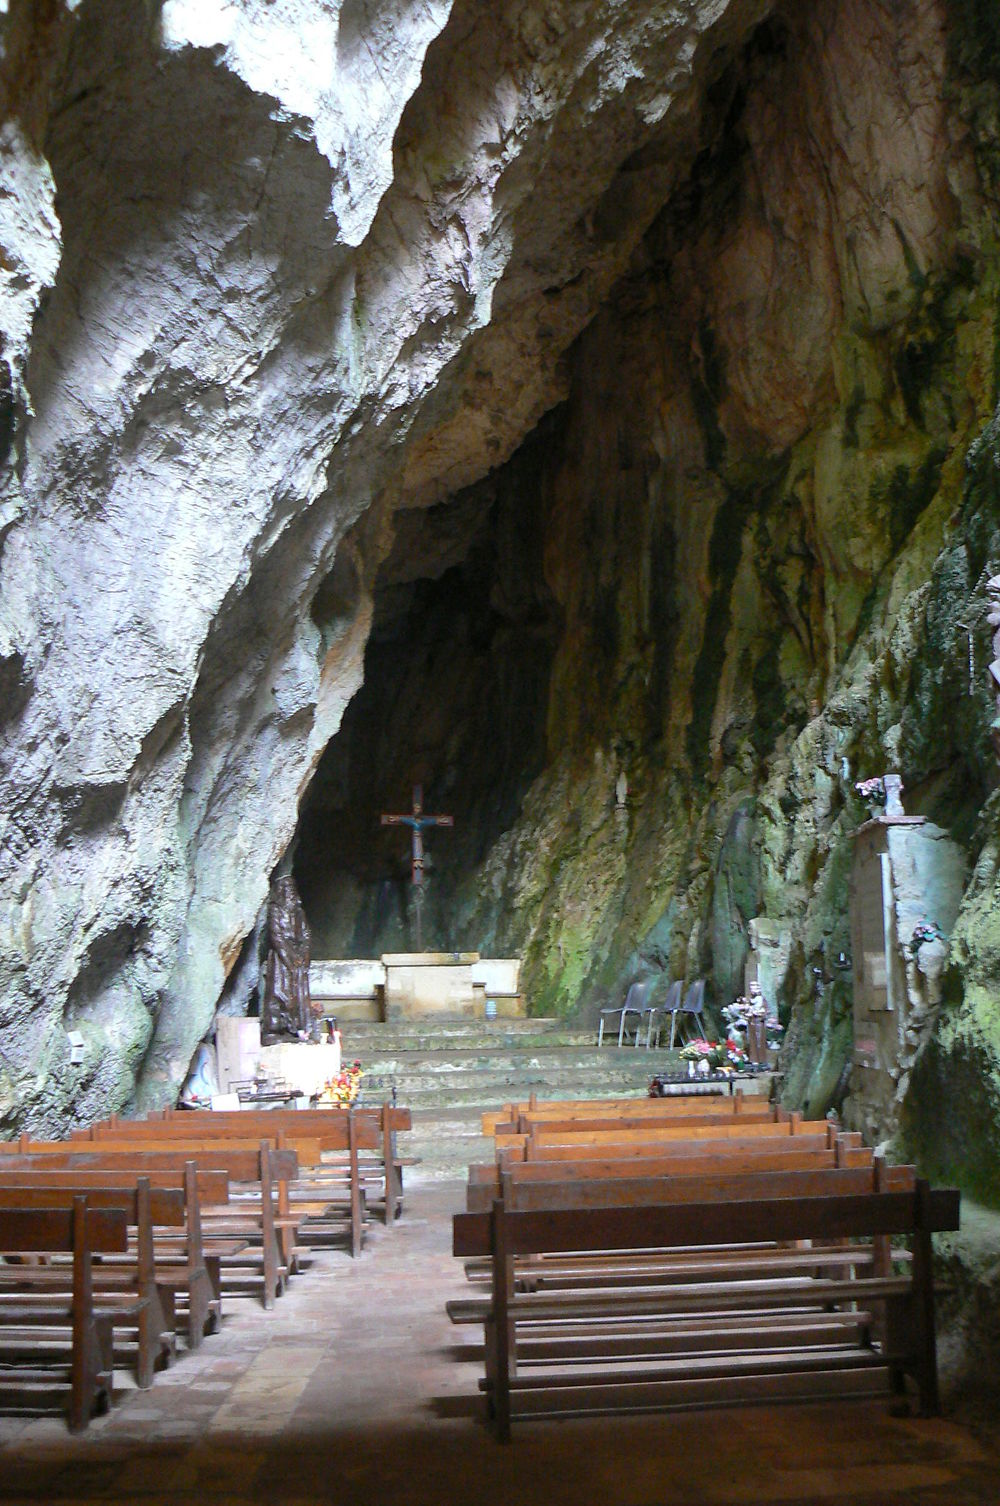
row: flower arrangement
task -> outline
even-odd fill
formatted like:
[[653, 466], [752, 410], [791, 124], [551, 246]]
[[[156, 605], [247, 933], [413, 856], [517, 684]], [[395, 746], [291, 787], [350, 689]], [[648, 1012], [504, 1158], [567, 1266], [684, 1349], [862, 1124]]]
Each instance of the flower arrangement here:
[[325, 1104], [329, 1103], [335, 1107], [348, 1107], [355, 1102], [359, 1094], [363, 1071], [360, 1061], [356, 1060], [350, 1066], [345, 1068], [335, 1077], [326, 1082], [319, 1096], [319, 1102]]
[[934, 922], [922, 918], [914, 927], [909, 941], [903, 948], [905, 954], [911, 958], [915, 957], [918, 950], [926, 942], [937, 940], [946, 941], [948, 938]]
[[731, 1036], [726, 1039], [723, 1049], [724, 1055], [721, 1065], [723, 1071], [734, 1072], [745, 1070], [749, 1064], [749, 1056], [741, 1043]]
[[704, 1061], [712, 1065], [717, 1064], [715, 1060], [709, 1060], [717, 1057], [719, 1050], [719, 1043], [709, 1041], [704, 1038], [695, 1038], [683, 1046], [679, 1053], [682, 1060], [698, 1063]]
[[857, 793], [863, 800], [871, 802], [880, 802], [885, 800], [886, 793], [883, 777], [874, 777], [862, 781], [856, 782], [854, 788]]

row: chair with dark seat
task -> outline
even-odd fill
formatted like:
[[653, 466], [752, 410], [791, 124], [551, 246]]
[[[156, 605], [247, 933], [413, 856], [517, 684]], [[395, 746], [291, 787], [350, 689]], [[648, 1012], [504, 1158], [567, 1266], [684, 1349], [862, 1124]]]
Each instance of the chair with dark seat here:
[[[670, 986], [662, 1003], [657, 1006], [657, 1011], [664, 1018], [662, 1023], [665, 1023], [666, 1016], [670, 1016], [670, 1032], [669, 1049], [673, 1049], [674, 1045], [678, 1013], [682, 1010], [683, 980], [675, 980]], [[659, 1035], [662, 1024], [658, 1022], [656, 1027], [657, 1043], [659, 1045]]]
[[681, 1010], [683, 1016], [682, 1027], [690, 1026], [693, 1035], [696, 1025], [701, 1036], [705, 1035], [704, 1001], [705, 979], [697, 979], [688, 987]]
[[649, 1005], [649, 996], [654, 980], [646, 979], [632, 983], [627, 992], [624, 1004], [620, 1006], [608, 1006], [600, 1011], [599, 1024], [598, 1047], [602, 1046], [605, 1027], [605, 1017], [616, 1017], [618, 1021], [618, 1047], [624, 1046], [626, 1032], [630, 1029], [634, 1031], [634, 1045], [638, 1047], [643, 1017], [647, 1018], [647, 1044], [653, 1006]]

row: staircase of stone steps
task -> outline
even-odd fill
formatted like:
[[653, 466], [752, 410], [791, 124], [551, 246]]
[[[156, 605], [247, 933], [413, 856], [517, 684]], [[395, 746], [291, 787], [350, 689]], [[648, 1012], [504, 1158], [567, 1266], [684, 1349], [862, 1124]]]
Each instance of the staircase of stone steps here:
[[598, 1051], [595, 1031], [575, 1029], [556, 1019], [498, 1019], [491, 1022], [441, 1018], [393, 1023], [344, 1022], [342, 1032], [343, 1060], [361, 1060], [364, 1070], [362, 1102], [379, 1103], [395, 1090], [398, 1103], [412, 1109], [414, 1129], [406, 1138], [406, 1151], [422, 1159], [408, 1176], [416, 1181], [464, 1177], [469, 1162], [492, 1157], [492, 1143], [480, 1135], [481, 1112], [530, 1097], [575, 1099], [630, 1096], [645, 1097], [653, 1073], [675, 1070], [679, 1059], [674, 1051], [605, 1045]]

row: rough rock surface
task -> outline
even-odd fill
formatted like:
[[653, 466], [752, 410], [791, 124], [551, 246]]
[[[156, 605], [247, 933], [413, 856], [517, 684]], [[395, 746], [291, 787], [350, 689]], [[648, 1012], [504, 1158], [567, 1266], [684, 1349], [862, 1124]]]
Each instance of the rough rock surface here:
[[[937, 1039], [911, 1080], [911, 1117], [935, 1138], [939, 1100], [955, 1111], [935, 1167], [997, 1200], [990, 1135], [969, 1155], [974, 1116], [1000, 1130], [995, 1008], [997, 847], [983, 571], [1000, 558], [996, 428], [990, 419], [997, 396], [997, 35], [988, 7], [966, 4], [779, 6], [707, 90], [696, 154], [594, 319], [569, 353], [567, 397], [511, 462], [430, 515], [409, 557], [440, 550], [442, 581], [413, 591], [400, 560], [387, 560], [376, 595], [375, 633], [392, 646], [391, 673], [373, 650], [369, 678], [317, 779], [297, 861], [331, 948], [368, 951], [399, 944], [407, 928], [391, 854], [348, 823], [325, 885], [310, 831], [402, 790], [416, 768], [460, 819], [435, 850], [438, 944], [524, 952], [526, 987], [536, 1009], [592, 1012], [644, 969], [707, 978], [717, 1003], [736, 987], [754, 915], [783, 919], [792, 936], [778, 999], [787, 1022], [785, 1101], [819, 1114], [844, 1100], [851, 1050], [847, 907], [852, 831], [864, 816], [853, 781], [897, 767], [904, 774], [909, 812], [927, 814], [963, 846], [973, 877], [956, 924], [951, 968], [928, 956], [943, 1002]], [[535, 629], [534, 675], [510, 673], [495, 644]], [[518, 816], [483, 843], [483, 789]], [[510, 532], [531, 516], [516, 596], [509, 587]], [[625, 771], [628, 811], [616, 810], [615, 788]], [[511, 759], [511, 725], [525, 756]], [[924, 1099], [919, 1084], [940, 1063]]]
[[[300, 0], [132, 5], [122, 0], [14, 1], [3, 22], [4, 275], [16, 295], [3, 310], [11, 446], [0, 561], [0, 650], [4, 689], [0, 1114], [42, 1128], [122, 1104], [170, 1095], [207, 1025], [295, 825], [299, 798], [360, 677], [372, 582], [392, 510], [443, 496], [504, 458], [565, 388], [560, 355], [592, 316], [687, 159], [704, 88], [767, 7], [765, 0], [550, 0], [544, 5]], [[84, 1031], [86, 1064], [70, 1072], [65, 1025]]]
[[[537, 1011], [590, 1012], [643, 967], [708, 977], [717, 1003], [737, 986], [753, 916], [781, 918], [793, 937], [782, 969], [788, 1100], [819, 1114], [842, 1095], [852, 1040], [844, 976], [830, 961], [848, 947], [846, 900], [856, 778], [899, 767], [909, 800], [964, 846], [972, 875], [956, 924], [937, 1035], [914, 1067], [906, 1132], [918, 1146], [942, 1099], [1000, 1128], [996, 901], [1000, 867], [982, 573], [1000, 559], [997, 332], [1000, 27], [979, 0], [541, 0], [237, 0], [11, 2], [2, 26], [0, 305], [0, 1122], [43, 1129], [171, 1095], [219, 1004], [238, 1009], [253, 981], [257, 919], [274, 866], [291, 862], [301, 801], [317, 769], [294, 855], [329, 950], [376, 950], [407, 935], [391, 850], [372, 843], [370, 819], [418, 778], [460, 817], [433, 879], [440, 942], [525, 953], [525, 982]], [[959, 1111], [936, 1145], [940, 1170], [985, 1186], [990, 1155], [966, 1158]], [[86, 1063], [71, 1069], [65, 1028], [85, 1034]], [[335, 876], [323, 879], [323, 840], [336, 829]]]

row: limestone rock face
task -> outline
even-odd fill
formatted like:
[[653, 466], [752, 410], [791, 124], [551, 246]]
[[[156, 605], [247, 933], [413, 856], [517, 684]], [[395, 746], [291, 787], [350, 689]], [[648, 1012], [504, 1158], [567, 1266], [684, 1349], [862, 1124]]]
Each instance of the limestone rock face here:
[[[640, 972], [707, 978], [716, 1005], [736, 991], [754, 918], [781, 922], [790, 937], [777, 999], [787, 1023], [785, 1101], [819, 1116], [844, 1100], [852, 1050], [848, 910], [851, 832], [866, 816], [853, 782], [895, 767], [904, 773], [909, 813], [926, 815], [960, 844], [973, 874], [949, 951], [912, 960], [914, 991], [940, 1012], [937, 1039], [974, 1102], [997, 1125], [999, 1039], [986, 1000], [1000, 981], [992, 935], [996, 856], [984, 578], [1000, 559], [995, 327], [998, 284], [995, 28], [983, 8], [922, 0], [891, 7], [838, 0], [834, 5], [779, 5], [728, 60], [704, 95], [696, 148], [603, 304], [566, 357], [566, 397], [509, 463], [427, 515], [408, 556], [424, 558], [444, 541], [441, 588], [414, 590], [401, 558], [387, 559], [375, 596], [375, 640], [393, 644], [391, 669], [376, 655], [345, 728], [368, 760], [356, 783], [348, 751], [332, 749], [311, 797], [327, 831], [419, 766], [459, 819], [435, 870], [437, 945], [524, 952], [523, 984], [536, 1010], [593, 1014]], [[342, 869], [323, 888], [305, 832], [299, 860], [329, 946], [376, 951], [406, 934], [406, 910], [388, 895], [388, 860], [375, 874], [353, 859], [362, 837], [344, 841]], [[899, 1082], [927, 1127], [944, 1065], [920, 1106], [914, 1094], [936, 1060], [923, 1035], [907, 1045]], [[535, 677], [511, 674], [500, 641], [524, 638], [535, 628]], [[532, 518], [517, 593], [509, 585], [509, 535]], [[503, 830], [486, 831], [477, 779], [483, 769]], [[962, 1178], [957, 1129], [944, 1173]], [[512, 726], [526, 751], [519, 763], [508, 753]], [[897, 1104], [875, 1135], [895, 1127]]]
[[[641, 970], [707, 978], [716, 1005], [738, 986], [752, 921], [781, 921], [787, 1102], [821, 1114], [842, 1096], [851, 1051], [846, 892], [857, 778], [900, 768], [912, 813], [925, 813], [962, 845], [971, 875], [946, 957], [926, 958], [941, 1016], [932, 1045], [914, 1054], [907, 1105], [917, 1138], [942, 1084], [959, 1082], [998, 1129], [995, 767], [982, 578], [1000, 562], [996, 432], [1000, 30], [974, 0], [679, 0], [284, 0], [12, 1], [0, 19], [0, 466], [0, 1124], [44, 1129], [172, 1096], [217, 1008], [239, 1010], [254, 982], [258, 918], [275, 865], [296, 862], [320, 954], [405, 948], [408, 916], [373, 820], [417, 778], [458, 821], [431, 869], [433, 944], [524, 956], [523, 983], [535, 1010], [592, 1014]], [[86, 1062], [70, 1068], [66, 1028], [84, 1033]]]
[[[361, 676], [373, 578], [394, 509], [444, 497], [503, 459], [566, 388], [560, 356], [593, 315], [691, 155], [704, 88], [769, 7], [765, 0], [550, 0], [539, 6], [422, 0], [126, 4], [123, 0], [13, 1], [3, 14], [2, 378], [0, 388], [6, 483], [0, 519], [0, 666], [4, 694], [0, 816], [0, 1114], [38, 1129], [172, 1093], [206, 1027], [295, 827], [299, 799]], [[69, 1067], [65, 1027], [80, 1028], [89, 1043], [83, 1069]]]

